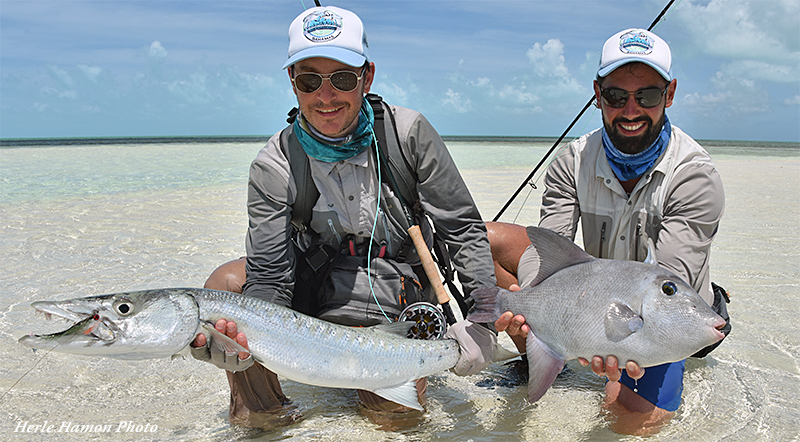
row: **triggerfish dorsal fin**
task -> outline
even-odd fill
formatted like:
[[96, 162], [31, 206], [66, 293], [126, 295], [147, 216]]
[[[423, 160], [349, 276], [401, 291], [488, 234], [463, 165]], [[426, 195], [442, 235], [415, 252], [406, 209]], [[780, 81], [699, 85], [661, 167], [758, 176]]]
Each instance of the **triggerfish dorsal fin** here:
[[520, 270], [518, 274], [527, 274], [524, 284], [530, 286], [535, 286], [548, 277], [562, 269], [577, 264], [593, 260], [594, 258], [568, 239], [549, 229], [530, 226], [526, 229], [531, 244], [525, 252], [526, 256], [534, 258], [526, 260], [524, 272]]

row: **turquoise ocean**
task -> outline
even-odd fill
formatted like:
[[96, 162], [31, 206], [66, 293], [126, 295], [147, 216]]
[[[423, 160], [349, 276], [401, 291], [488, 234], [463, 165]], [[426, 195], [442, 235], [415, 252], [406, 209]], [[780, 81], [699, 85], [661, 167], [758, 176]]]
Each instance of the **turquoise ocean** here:
[[[406, 420], [369, 415], [359, 407], [355, 392], [320, 388], [284, 381], [284, 390], [306, 417], [299, 424], [263, 433], [229, 426], [227, 418], [228, 388], [222, 371], [192, 359], [125, 361], [32, 351], [16, 343], [25, 334], [62, 331], [67, 324], [34, 316], [31, 301], [62, 299], [162, 287], [201, 287], [213, 268], [245, 253], [247, 167], [267, 138], [214, 138], [2, 140], [0, 152], [0, 439], [42, 441], [102, 440], [207, 441], [249, 440], [414, 441], [512, 441], [516, 440], [585, 441], [638, 440], [610, 432], [602, 416], [603, 381], [573, 360], [538, 404], [526, 403], [526, 387], [503, 383], [506, 367], [497, 363], [480, 374], [462, 378], [446, 372], [430, 378], [427, 413]], [[800, 235], [800, 143], [770, 143], [747, 141], [700, 141], [713, 156], [726, 190], [726, 212], [712, 250], [712, 279], [731, 293], [732, 335], [706, 359], [688, 361], [682, 405], [673, 421], [649, 441], [783, 441], [800, 439]], [[445, 139], [485, 219], [491, 220], [556, 140], [539, 138], [452, 138]], [[526, 186], [499, 220], [529, 225], [537, 224], [542, 185], [537, 173], [534, 186]]]

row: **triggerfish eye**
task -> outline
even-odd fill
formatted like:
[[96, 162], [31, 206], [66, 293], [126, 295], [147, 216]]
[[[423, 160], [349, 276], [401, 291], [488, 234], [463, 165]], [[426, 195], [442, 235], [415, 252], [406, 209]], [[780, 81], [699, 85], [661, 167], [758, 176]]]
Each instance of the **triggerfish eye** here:
[[662, 286], [662, 292], [668, 296], [670, 296], [674, 295], [677, 291], [677, 287], [673, 282], [667, 281], [669, 282], [665, 282]]

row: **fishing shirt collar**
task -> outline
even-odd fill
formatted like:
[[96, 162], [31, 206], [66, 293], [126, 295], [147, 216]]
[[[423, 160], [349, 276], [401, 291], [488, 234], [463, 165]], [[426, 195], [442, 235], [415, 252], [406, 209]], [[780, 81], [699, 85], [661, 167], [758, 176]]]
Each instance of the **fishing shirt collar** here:
[[643, 176], [655, 163], [665, 150], [669, 143], [671, 132], [671, 124], [665, 114], [664, 124], [660, 133], [656, 140], [645, 150], [636, 154], [627, 154], [620, 151], [614, 146], [607, 133], [604, 126], [602, 130], [602, 142], [606, 157], [611, 168], [617, 178], [621, 181], [626, 181]]
[[301, 112], [294, 121], [294, 131], [304, 151], [311, 157], [324, 162], [332, 163], [351, 158], [359, 154], [372, 144], [373, 137], [374, 115], [372, 108], [366, 100], [362, 100], [362, 104], [356, 129], [346, 137], [335, 139], [326, 136], [320, 133], [307, 122]]

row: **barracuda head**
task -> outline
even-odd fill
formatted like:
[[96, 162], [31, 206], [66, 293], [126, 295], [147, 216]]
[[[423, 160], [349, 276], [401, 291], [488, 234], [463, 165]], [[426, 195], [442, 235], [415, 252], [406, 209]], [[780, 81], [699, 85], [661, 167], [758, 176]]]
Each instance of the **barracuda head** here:
[[74, 324], [65, 331], [48, 335], [29, 335], [18, 340], [22, 345], [33, 348], [71, 354], [92, 355], [123, 359], [145, 359], [171, 356], [183, 349], [193, 340], [199, 324], [199, 311], [195, 299], [188, 293], [179, 289], [164, 289], [106, 295], [61, 301], [41, 301], [32, 303], [32, 307], [49, 319], [54, 316], [63, 318]]

